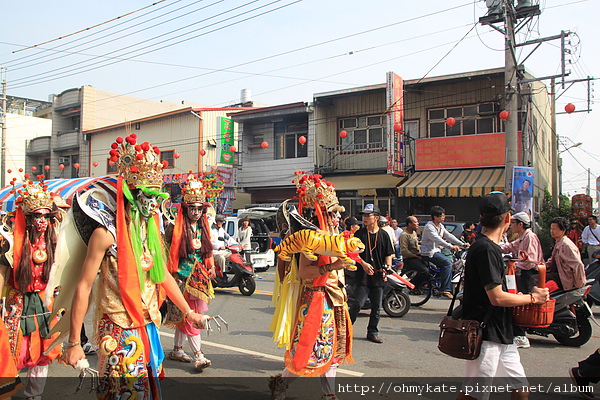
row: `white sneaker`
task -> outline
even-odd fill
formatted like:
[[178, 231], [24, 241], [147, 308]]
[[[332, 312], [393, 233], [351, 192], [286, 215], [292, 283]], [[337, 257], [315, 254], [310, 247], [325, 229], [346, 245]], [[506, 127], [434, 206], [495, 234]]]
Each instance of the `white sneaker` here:
[[513, 344], [517, 346], [517, 348], [530, 348], [530, 344], [529, 339], [525, 336], [515, 336], [513, 342]]

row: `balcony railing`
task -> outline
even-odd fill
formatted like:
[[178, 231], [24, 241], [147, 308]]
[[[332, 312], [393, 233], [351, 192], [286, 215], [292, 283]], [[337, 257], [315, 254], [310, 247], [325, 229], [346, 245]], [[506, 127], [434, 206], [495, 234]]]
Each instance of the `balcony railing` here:
[[63, 132], [56, 135], [56, 140], [54, 146], [54, 151], [60, 151], [70, 149], [79, 148], [79, 130], [72, 130], [74, 131]]
[[317, 169], [321, 172], [365, 171], [386, 169], [387, 165], [386, 159], [387, 155], [387, 149], [384, 143], [365, 143], [363, 144], [325, 146], [321, 145], [317, 151], [317, 161], [316, 159]]
[[43, 136], [30, 140], [27, 146], [27, 155], [33, 155], [46, 153], [50, 154], [51, 144], [51, 136]]

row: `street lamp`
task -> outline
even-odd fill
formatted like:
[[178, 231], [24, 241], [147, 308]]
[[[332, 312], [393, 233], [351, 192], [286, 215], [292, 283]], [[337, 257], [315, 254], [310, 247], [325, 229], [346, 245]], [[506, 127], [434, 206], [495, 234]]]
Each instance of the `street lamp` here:
[[579, 143], [576, 143], [570, 146], [565, 148], [565, 149], [561, 151], [560, 150], [558, 154], [560, 154], [572, 148], [575, 148], [580, 146], [584, 143], [581, 142], [577, 142]]

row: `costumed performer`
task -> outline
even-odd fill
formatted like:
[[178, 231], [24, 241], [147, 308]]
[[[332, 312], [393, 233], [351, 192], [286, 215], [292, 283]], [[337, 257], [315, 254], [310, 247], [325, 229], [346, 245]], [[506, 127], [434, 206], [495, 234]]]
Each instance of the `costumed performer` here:
[[[210, 281], [216, 277], [207, 211], [212, 208], [211, 201], [216, 201], [215, 197], [206, 197], [218, 195], [219, 191], [215, 192], [215, 186], [223, 188], [216, 180], [216, 171], [206, 174], [202, 174], [200, 179], [190, 173], [182, 186], [183, 201], [178, 206], [178, 211], [174, 226], [170, 224], [166, 231], [167, 240], [170, 244], [168, 268], [173, 275], [189, 306], [197, 313], [207, 312], [210, 299], [214, 297], [214, 290]], [[184, 319], [180, 311], [172, 302], [168, 301], [168, 310], [165, 325], [175, 328], [174, 349], [168, 355], [169, 359], [185, 362], [194, 362], [194, 368], [200, 371], [211, 365], [211, 360], [207, 359], [201, 349], [201, 330], [193, 326], [189, 321]], [[194, 359], [184, 352], [183, 347], [186, 336], [194, 354]]]
[[[163, 165], [160, 161], [160, 150], [146, 142], [137, 145], [136, 135], [132, 134], [125, 139], [117, 138], [110, 152], [111, 160], [118, 163], [117, 197], [116, 202], [103, 190], [93, 189], [75, 198], [70, 216], [87, 248], [72, 300], [59, 324], [70, 318], [69, 340], [62, 359], [73, 366], [86, 357], [80, 343], [80, 330], [89, 304], [92, 287], [99, 272], [95, 301], [98, 345], [98, 370], [101, 378], [97, 393], [99, 399], [161, 399], [159, 377], [163, 376], [162, 365], [164, 355], [160, 342], [158, 331], [161, 321], [159, 309], [165, 293], [181, 311], [184, 317], [197, 327], [203, 327], [208, 317], [194, 312], [189, 306], [171, 275], [167, 271], [166, 256], [160, 230], [160, 199], [166, 199], [169, 195], [160, 191], [163, 183]], [[68, 271], [65, 266], [61, 279], [67, 279]], [[64, 283], [59, 297], [67, 292]]]
[[[28, 367], [28, 381], [23, 394], [28, 399], [40, 399], [44, 389], [48, 372], [48, 366], [61, 352], [60, 346], [47, 354], [45, 354], [53, 340], [46, 338], [50, 330], [52, 305], [45, 306], [42, 302], [47, 289], [51, 292], [49, 297], [53, 297], [52, 289], [47, 288], [55, 253], [57, 238], [54, 219], [56, 212], [50, 193], [43, 180], [44, 175], [38, 175], [39, 182], [27, 181], [21, 188], [12, 190], [16, 206], [12, 231], [2, 231], [5, 239], [0, 260], [0, 289], [6, 284], [6, 303], [4, 309], [4, 320], [8, 335], [8, 353], [6, 346], [2, 346], [1, 360], [15, 363], [18, 370]], [[12, 183], [14, 188], [17, 178], [13, 178]], [[29, 174], [24, 174], [25, 179], [29, 179]]]
[[[346, 303], [347, 298], [344, 286], [344, 268], [349, 265], [336, 258], [321, 255], [316, 261], [309, 260], [302, 252], [292, 258], [291, 264], [282, 269], [287, 276], [279, 276], [283, 285], [294, 286], [293, 279], [300, 278], [301, 290], [297, 291], [298, 297], [291, 299], [288, 293], [295, 293], [283, 287], [279, 290], [280, 296], [271, 326], [275, 334], [273, 340], [278, 341], [279, 346], [288, 348], [284, 356], [285, 368], [281, 375], [273, 376], [269, 383], [272, 399], [283, 400], [288, 386], [297, 376], [321, 377], [322, 399], [331, 400], [336, 399], [334, 382], [338, 365], [343, 362], [352, 363], [352, 327]], [[321, 175], [306, 175], [304, 171], [297, 171], [294, 181], [297, 187], [299, 208], [299, 214], [304, 216], [308, 221], [313, 222], [322, 230], [337, 235], [340, 213], [345, 209], [339, 205], [333, 184], [321, 179]], [[291, 220], [287, 222], [291, 230], [295, 224]], [[292, 330], [288, 335], [281, 332], [287, 329]]]

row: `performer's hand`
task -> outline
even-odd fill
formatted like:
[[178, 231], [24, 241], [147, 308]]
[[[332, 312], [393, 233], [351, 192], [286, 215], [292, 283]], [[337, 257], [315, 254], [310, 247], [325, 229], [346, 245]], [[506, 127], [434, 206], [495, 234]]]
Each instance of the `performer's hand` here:
[[206, 327], [206, 322], [209, 318], [210, 317], [203, 314], [199, 314], [194, 312], [191, 312], [187, 317], [187, 318], [192, 324], [195, 328], [200, 329], [205, 329]]
[[209, 278], [212, 280], [216, 279], [216, 271], [214, 267], [213, 266], [210, 270], [209, 268]]
[[80, 344], [76, 346], [70, 347], [65, 348], [61, 357], [61, 360], [67, 364], [74, 367], [77, 362], [82, 359], [85, 359], [85, 354]]

